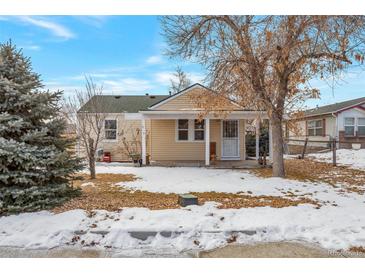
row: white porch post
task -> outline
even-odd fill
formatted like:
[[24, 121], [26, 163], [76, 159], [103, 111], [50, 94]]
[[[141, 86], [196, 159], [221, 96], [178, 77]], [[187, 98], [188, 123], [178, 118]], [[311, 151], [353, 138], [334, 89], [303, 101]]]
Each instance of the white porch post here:
[[256, 135], [255, 133], [256, 141], [255, 147], [256, 149], [256, 160], [260, 159], [259, 158], [259, 143], [260, 127], [260, 121], [258, 118], [256, 121], [256, 127], [255, 125], [256, 131]]
[[142, 144], [141, 147], [142, 145], [142, 164], [145, 165], [146, 165], [146, 126], [145, 119], [143, 118], [141, 119], [142, 129], [142, 136], [141, 140]]
[[211, 119], [207, 118], [205, 120], [205, 165], [208, 166], [210, 165], [210, 120]]
[[272, 126], [270, 120], [269, 123], [269, 158], [270, 162], [272, 162], [273, 156], [273, 147], [272, 143], [273, 145], [272, 136]]

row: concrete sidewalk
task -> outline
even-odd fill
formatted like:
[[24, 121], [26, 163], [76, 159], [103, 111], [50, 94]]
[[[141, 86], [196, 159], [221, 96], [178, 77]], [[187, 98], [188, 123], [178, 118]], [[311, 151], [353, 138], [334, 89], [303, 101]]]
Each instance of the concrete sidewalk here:
[[342, 251], [342, 252], [327, 250], [314, 245], [305, 243], [283, 242], [276, 242], [272, 243], [259, 243], [252, 245], [228, 245], [224, 247], [209, 251], [203, 251], [198, 254], [198, 257], [205, 258], [345, 258], [349, 257], [354, 258], [365, 258], [365, 253], [357, 253]]

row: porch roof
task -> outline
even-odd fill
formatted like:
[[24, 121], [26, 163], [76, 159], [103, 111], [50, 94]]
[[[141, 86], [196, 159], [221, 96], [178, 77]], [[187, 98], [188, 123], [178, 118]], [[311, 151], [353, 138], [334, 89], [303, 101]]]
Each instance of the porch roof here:
[[[151, 110], [149, 111], [141, 111], [138, 113], [132, 114], [126, 114], [125, 119], [129, 120], [152, 119], [197, 119], [202, 112], [202, 110], [181, 110], [177, 111], [163, 110], [159, 111], [155, 110]], [[264, 119], [268, 118], [267, 111], [251, 111], [238, 110], [234, 111], [228, 111], [230, 112], [218, 111], [211, 112], [203, 117], [205, 118], [214, 119], [254, 119], [258, 117]]]

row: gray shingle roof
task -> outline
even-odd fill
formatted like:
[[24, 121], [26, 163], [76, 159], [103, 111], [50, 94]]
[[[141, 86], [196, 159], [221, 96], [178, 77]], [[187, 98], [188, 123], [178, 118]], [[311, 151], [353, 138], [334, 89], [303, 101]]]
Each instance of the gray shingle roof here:
[[328, 105], [323, 106], [311, 109], [305, 111], [305, 116], [313, 116], [331, 113], [334, 113], [342, 109], [356, 105], [363, 103], [365, 103], [365, 97], [355, 99], [346, 101]]
[[103, 113], [122, 113], [124, 112], [129, 113], [136, 113], [139, 111], [148, 109], [148, 107], [168, 97], [168, 95], [129, 95], [125, 96], [111, 95], [98, 95], [93, 97], [86, 103], [80, 108], [79, 112], [90, 111], [95, 110], [94, 104], [98, 105], [97, 106], [98, 112]]

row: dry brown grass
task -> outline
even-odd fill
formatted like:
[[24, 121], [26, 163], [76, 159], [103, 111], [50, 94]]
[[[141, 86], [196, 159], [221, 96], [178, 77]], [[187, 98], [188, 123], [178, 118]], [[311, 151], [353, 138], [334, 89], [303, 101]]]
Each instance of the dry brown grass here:
[[[152, 193], [144, 191], [136, 191], [132, 192], [115, 185], [115, 183], [132, 181], [136, 179], [135, 175], [131, 174], [97, 174], [96, 179], [92, 180], [88, 179], [88, 175], [84, 174], [80, 174], [85, 179], [74, 182], [74, 186], [81, 187], [82, 191], [82, 195], [67, 202], [63, 205], [54, 209], [55, 212], [61, 212], [74, 209], [83, 209], [88, 211], [98, 209], [102, 209], [110, 211], [117, 211], [124, 207], [146, 207], [153, 209], [176, 208], [177, 195], [169, 194]], [[96, 186], [81, 186], [82, 183], [92, 182]]]
[[[117, 211], [124, 207], [145, 207], [151, 209], [166, 209], [179, 208], [177, 194], [171, 194], [155, 193], [144, 191], [132, 191], [115, 185], [115, 183], [132, 181], [136, 179], [135, 175], [131, 174], [97, 174], [97, 178], [93, 180], [88, 179], [88, 175], [84, 174], [80, 174], [83, 178], [82, 180], [74, 181], [74, 186], [82, 188], [82, 195], [67, 202], [63, 205], [54, 209], [54, 212], [58, 213], [74, 209], [82, 209], [89, 211], [100, 209], [111, 211]], [[268, 206], [278, 208], [292, 206], [296, 206], [303, 203], [319, 206], [316, 202], [308, 198], [287, 194], [282, 197], [274, 196], [253, 196], [248, 193], [241, 193], [237, 194], [209, 192], [203, 193], [192, 193], [198, 197], [199, 204], [203, 204], [208, 201], [213, 201], [221, 203], [220, 208], [237, 208], [260, 207]], [[82, 186], [82, 184], [92, 182], [95, 186]]]
[[356, 246], [352, 247], [348, 250], [351, 252], [361, 253], [365, 253], [365, 247], [359, 246]]
[[[285, 164], [286, 178], [303, 181], [319, 182], [318, 181], [327, 183], [336, 188], [340, 183], [343, 188], [343, 191], [354, 192], [362, 194], [364, 193], [365, 179], [365, 171], [357, 170], [342, 166], [332, 166], [332, 164], [317, 162], [307, 159], [302, 160], [296, 159], [292, 159], [288, 160], [285, 160]], [[258, 176], [265, 177], [272, 177], [272, 169], [265, 168], [251, 170]]]
[[300, 204], [313, 204], [318, 208], [320, 207], [319, 203], [315, 201], [308, 198], [300, 197], [295, 196], [295, 197], [290, 198], [275, 196], [267, 196], [263, 195], [257, 196], [253, 196], [245, 194], [215, 193], [217, 192], [209, 192], [205, 193], [192, 193], [198, 197], [199, 203], [203, 204], [208, 201], [213, 201], [221, 203], [220, 208], [242, 208], [259, 207], [263, 207], [268, 206], [276, 208], [280, 208], [292, 206], [296, 206]]

